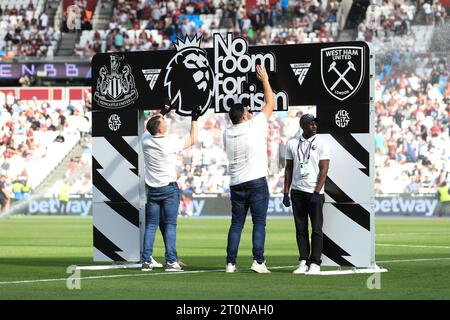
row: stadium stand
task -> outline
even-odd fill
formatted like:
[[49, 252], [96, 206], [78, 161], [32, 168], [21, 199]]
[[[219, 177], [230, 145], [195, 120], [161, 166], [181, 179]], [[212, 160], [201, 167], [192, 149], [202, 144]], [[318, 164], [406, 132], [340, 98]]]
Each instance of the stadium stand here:
[[[450, 153], [449, 145], [449, 96], [450, 92], [449, 77], [449, 56], [435, 40], [434, 49], [441, 50], [441, 53], [429, 53], [436, 29], [448, 24], [448, 14], [439, 1], [380, 1], [372, 0], [361, 20], [357, 25], [356, 40], [362, 40], [371, 44], [376, 53], [378, 76], [376, 82], [377, 101], [376, 108], [377, 113], [376, 140], [376, 181], [375, 188], [377, 193], [434, 193], [441, 182], [450, 179], [448, 162]], [[450, 40], [447, 33], [445, 43]]]
[[449, 130], [450, 104], [449, 61], [448, 55], [431, 55], [415, 56], [393, 52], [393, 56], [380, 56], [378, 63], [377, 96], [376, 111], [378, 116], [376, 130], [376, 157], [377, 175], [376, 190], [380, 193], [393, 193], [400, 190], [407, 193], [433, 193], [441, 182], [449, 179], [450, 168], [449, 164], [450, 148]]
[[0, 3], [0, 55], [5, 59], [11, 59], [15, 57], [27, 56], [46, 57], [52, 57], [57, 47], [58, 42], [60, 39], [60, 32], [56, 30], [48, 24], [48, 17], [44, 10], [45, 0], [7, 0]]
[[212, 47], [212, 33], [219, 33], [224, 34], [231, 31], [242, 36], [248, 40], [250, 44], [278, 44], [324, 42], [336, 40], [338, 33], [337, 13], [339, 8], [339, 2], [334, 0], [321, 3], [316, 0], [296, 1], [289, 8], [286, 1], [271, 1], [271, 5], [267, 4], [251, 7], [246, 11], [244, 1], [230, 1], [226, 4], [222, 1], [136, 1], [115, 1], [113, 7], [113, 13], [109, 26], [109, 30], [99, 30], [83, 31], [74, 52], [81, 57], [90, 57], [99, 52], [130, 51], [168, 49], [177, 36], [184, 34], [192, 35], [198, 33], [203, 35], [202, 47]]
[[[35, 99], [29, 100], [22, 100], [17, 98], [12, 91], [0, 90], [0, 135], [1, 139], [0, 146], [0, 174], [6, 177], [6, 185], [10, 193], [10, 197], [14, 200], [13, 185], [17, 180], [29, 186], [34, 191], [81, 140], [87, 144], [86, 135], [90, 130], [90, 105], [81, 100], [77, 101], [51, 100], [44, 101]], [[86, 155], [84, 155], [81, 164], [86, 163]]]
[[412, 25], [414, 18], [418, 15], [418, 10], [414, 1], [383, 1], [380, 5], [378, 0], [372, 0], [366, 11], [364, 19], [358, 24], [356, 40], [364, 41], [373, 43], [377, 53], [381, 50], [391, 50], [396, 49], [407, 50], [417, 52], [427, 52], [433, 34], [434, 26], [429, 24], [423, 25]]
[[48, 186], [42, 194], [46, 197], [56, 197], [60, 194], [62, 186], [65, 185], [68, 187], [68, 193], [70, 196], [91, 194], [92, 190], [92, 139], [89, 137], [84, 137], [79, 143], [81, 151], [80, 154], [70, 158], [67, 165], [65, 172], [57, 178], [49, 180]]

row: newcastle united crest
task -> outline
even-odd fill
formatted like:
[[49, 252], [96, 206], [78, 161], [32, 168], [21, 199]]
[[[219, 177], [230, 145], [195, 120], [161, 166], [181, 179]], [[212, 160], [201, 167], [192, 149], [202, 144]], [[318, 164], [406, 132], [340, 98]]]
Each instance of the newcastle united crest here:
[[342, 101], [350, 97], [359, 90], [362, 83], [364, 73], [363, 52], [363, 47], [343, 46], [341, 47], [333, 47], [321, 49], [321, 76], [323, 84], [326, 89], [332, 96], [341, 101]]
[[131, 71], [131, 67], [127, 64], [120, 65], [123, 59], [124, 61], [124, 56], [114, 55], [110, 55], [110, 70], [105, 66], [100, 68], [98, 81], [97, 79], [96, 91], [94, 95], [94, 99], [101, 107], [112, 109], [116, 109], [125, 107], [133, 103], [138, 97], [138, 93], [135, 87], [134, 79]]

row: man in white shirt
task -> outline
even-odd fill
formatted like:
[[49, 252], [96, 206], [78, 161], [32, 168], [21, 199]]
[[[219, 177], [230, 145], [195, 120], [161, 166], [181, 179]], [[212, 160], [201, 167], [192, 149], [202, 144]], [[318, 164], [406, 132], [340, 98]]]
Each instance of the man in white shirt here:
[[236, 272], [236, 261], [240, 239], [248, 210], [249, 208], [252, 214], [253, 226], [252, 238], [253, 242], [253, 263], [250, 270], [260, 273], [270, 273], [265, 264], [264, 250], [266, 218], [269, 198], [269, 193], [266, 178], [268, 172], [267, 145], [268, 121], [275, 107], [274, 96], [268, 79], [268, 75], [264, 67], [257, 65], [256, 70], [257, 77], [262, 83], [264, 92], [265, 104], [260, 113], [254, 117], [248, 108], [241, 105], [234, 105], [228, 112], [233, 125], [224, 131], [224, 145], [229, 163], [232, 216], [231, 224], [228, 235], [226, 272]]
[[425, 22], [427, 25], [431, 23], [432, 6], [431, 5], [428, 1], [423, 4], [423, 8], [425, 17]]
[[[294, 274], [311, 273], [320, 273], [321, 256], [323, 248], [323, 234], [322, 230], [323, 222], [324, 185], [326, 180], [330, 158], [330, 149], [326, 142], [316, 135], [317, 131], [317, 118], [311, 114], [304, 114], [300, 120], [300, 126], [303, 130], [302, 135], [298, 138], [294, 138], [288, 141], [286, 149], [286, 159], [284, 193], [283, 203], [286, 207], [290, 207], [289, 190], [291, 188], [291, 196], [296, 229], [296, 239], [300, 255], [299, 259], [300, 263], [299, 267], [293, 272]], [[312, 251], [310, 247], [308, 231], [308, 215], [311, 221], [312, 227], [311, 245]]]
[[195, 144], [197, 140], [197, 120], [199, 116], [199, 110], [193, 111], [190, 135], [185, 141], [179, 141], [166, 136], [168, 126], [162, 113], [150, 118], [146, 125], [147, 131], [143, 134], [142, 139], [145, 167], [145, 179], [147, 195], [146, 218], [146, 224], [144, 238], [144, 245], [142, 257], [143, 262], [142, 267], [142, 271], [150, 271], [156, 262], [152, 256], [156, 230], [160, 224], [165, 227], [162, 230], [165, 247], [166, 271], [183, 271], [182, 267], [178, 261], [176, 250], [176, 231], [178, 211], [180, 200], [179, 190], [177, 182], [177, 173], [176, 169], [177, 153]]
[[47, 28], [48, 24], [48, 17], [45, 12], [39, 17], [40, 21], [40, 24], [41, 30], [45, 30]]

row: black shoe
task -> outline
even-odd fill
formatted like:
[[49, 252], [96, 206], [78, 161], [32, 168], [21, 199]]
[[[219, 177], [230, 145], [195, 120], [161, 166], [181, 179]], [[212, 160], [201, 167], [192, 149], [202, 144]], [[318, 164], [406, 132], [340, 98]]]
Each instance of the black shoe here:
[[141, 269], [141, 271], [152, 271], [153, 268], [149, 262], [143, 262]]

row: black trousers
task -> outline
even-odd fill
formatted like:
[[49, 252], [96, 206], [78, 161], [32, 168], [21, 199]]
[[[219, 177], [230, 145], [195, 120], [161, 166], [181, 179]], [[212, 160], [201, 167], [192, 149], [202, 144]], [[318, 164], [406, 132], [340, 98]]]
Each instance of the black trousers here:
[[[322, 230], [323, 222], [323, 205], [325, 198], [323, 194], [320, 195], [320, 200], [317, 204], [313, 205], [310, 201], [312, 193], [309, 193], [297, 190], [291, 190], [291, 198], [296, 230], [296, 238], [300, 256], [298, 260], [306, 260], [308, 265], [312, 263], [319, 265], [321, 264], [321, 256], [323, 248], [323, 234]], [[311, 247], [309, 241], [308, 222], [308, 215], [312, 224]]]

